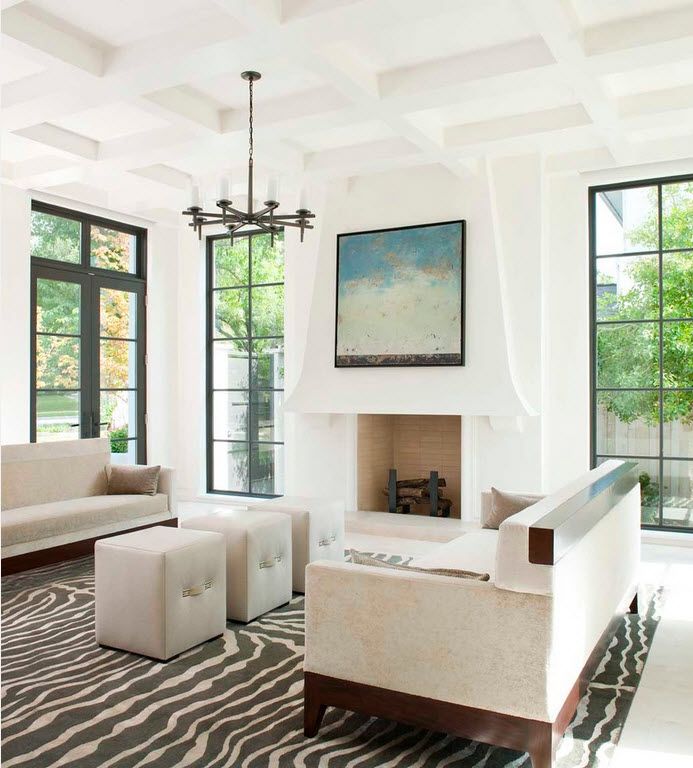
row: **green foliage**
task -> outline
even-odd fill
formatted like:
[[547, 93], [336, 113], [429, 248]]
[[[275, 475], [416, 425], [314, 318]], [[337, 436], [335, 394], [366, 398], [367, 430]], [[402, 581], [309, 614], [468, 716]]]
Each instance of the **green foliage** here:
[[44, 213], [33, 211], [31, 217], [31, 255], [35, 257], [46, 258], [75, 263], [80, 263], [80, 222]]
[[[600, 327], [597, 337], [597, 378], [599, 386], [620, 389], [631, 387], [657, 387], [659, 383], [659, 350], [658, 325], [654, 323]], [[618, 296], [607, 291], [597, 297], [597, 315], [599, 319], [616, 321], [657, 319], [659, 310], [659, 265], [657, 256], [632, 257], [625, 271], [631, 284], [627, 291]], [[664, 253], [662, 275], [663, 318], [693, 318], [693, 252]], [[666, 388], [683, 388], [693, 386], [693, 322], [665, 322], [663, 333], [663, 381]], [[663, 248], [693, 249], [693, 183], [671, 184], [663, 187]], [[654, 393], [621, 392], [602, 392], [599, 402], [626, 424], [639, 419], [654, 426], [659, 423], [659, 402]], [[693, 392], [666, 393], [663, 404], [664, 422], [693, 423]], [[628, 235], [630, 240], [656, 250], [660, 246], [656, 206], [652, 206], [654, 213]], [[607, 275], [599, 274], [597, 283], [604, 286], [612, 280]]]
[[123, 427], [110, 431], [109, 435], [111, 447], [111, 453], [128, 453], [128, 444], [127, 440], [128, 436], [128, 427]]

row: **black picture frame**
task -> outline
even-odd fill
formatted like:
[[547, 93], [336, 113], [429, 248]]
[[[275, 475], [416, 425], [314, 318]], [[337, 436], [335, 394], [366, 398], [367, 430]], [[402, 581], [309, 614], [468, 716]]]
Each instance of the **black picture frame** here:
[[[341, 233], [337, 234], [336, 255], [335, 303], [334, 332], [334, 367], [342, 369], [379, 368], [396, 367], [400, 368], [443, 367], [461, 367], [465, 366], [466, 292], [466, 220], [461, 219], [402, 226]], [[444, 225], [460, 225], [460, 277], [461, 281], [460, 300], [460, 345], [459, 360], [435, 362], [430, 361], [422, 362], [394, 361], [353, 363], [340, 362], [338, 352], [338, 335], [340, 268], [340, 251], [343, 238], [361, 235], [420, 229]]]

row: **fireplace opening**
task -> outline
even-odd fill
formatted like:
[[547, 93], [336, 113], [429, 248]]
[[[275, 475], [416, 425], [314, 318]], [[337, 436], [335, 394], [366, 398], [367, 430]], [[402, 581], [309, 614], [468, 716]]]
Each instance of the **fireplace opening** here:
[[401, 415], [359, 414], [357, 421], [357, 504], [360, 511], [394, 511], [398, 513], [430, 516], [434, 503], [437, 516], [457, 518], [461, 517], [461, 416], [437, 415]]

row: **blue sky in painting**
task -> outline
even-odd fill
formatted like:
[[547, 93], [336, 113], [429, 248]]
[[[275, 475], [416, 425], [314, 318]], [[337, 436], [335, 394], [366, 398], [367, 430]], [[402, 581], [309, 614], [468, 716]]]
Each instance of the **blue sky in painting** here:
[[460, 277], [460, 254], [461, 240], [459, 223], [454, 223], [408, 229], [343, 236], [340, 241], [340, 254], [339, 275], [340, 291], [368, 286], [371, 290], [387, 290], [398, 280], [409, 279], [415, 274], [419, 277], [426, 277], [432, 282]]

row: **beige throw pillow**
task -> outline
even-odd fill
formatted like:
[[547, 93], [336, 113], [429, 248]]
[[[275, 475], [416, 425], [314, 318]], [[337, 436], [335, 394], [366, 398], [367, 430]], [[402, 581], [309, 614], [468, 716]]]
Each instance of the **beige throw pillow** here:
[[425, 568], [391, 563], [369, 556], [352, 549], [350, 550], [351, 560], [355, 564], [379, 567], [400, 570], [411, 571], [481, 581], [489, 581], [490, 577], [488, 573], [480, 573], [471, 571], [454, 569], [440, 568]]
[[108, 495], [140, 494], [154, 496], [157, 492], [161, 465], [153, 466], [131, 465], [110, 465], [107, 470], [108, 482]]
[[544, 496], [531, 496], [512, 494], [500, 491], [493, 487], [491, 488], [492, 500], [491, 509], [483, 525], [483, 528], [490, 529], [498, 529], [501, 523], [506, 519], [511, 516], [536, 503]]

